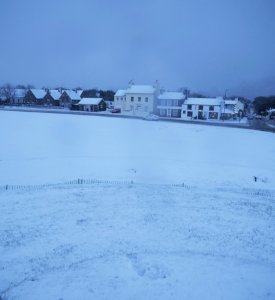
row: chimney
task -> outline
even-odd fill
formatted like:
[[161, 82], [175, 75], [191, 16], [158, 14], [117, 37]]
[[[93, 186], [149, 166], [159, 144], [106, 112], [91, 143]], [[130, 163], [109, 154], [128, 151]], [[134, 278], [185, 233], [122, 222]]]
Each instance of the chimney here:
[[160, 92], [160, 88], [158, 80], [156, 80], [154, 85], [152, 86], [155, 88], [155, 92], [158, 96]]
[[133, 84], [133, 80], [130, 80], [128, 83], [128, 88], [131, 88], [134, 83]]

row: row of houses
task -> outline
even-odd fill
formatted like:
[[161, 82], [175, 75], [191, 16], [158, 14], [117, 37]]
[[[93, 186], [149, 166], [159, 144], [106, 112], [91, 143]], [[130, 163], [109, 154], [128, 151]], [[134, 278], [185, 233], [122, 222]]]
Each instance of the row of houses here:
[[231, 100], [222, 97], [210, 98], [195, 98], [189, 97], [183, 92], [173, 92], [160, 89], [158, 81], [151, 85], [137, 85], [130, 81], [128, 85], [127, 89], [118, 89], [114, 96], [114, 101], [106, 101], [99, 97], [93, 98], [82, 98], [83, 90], [77, 90], [38, 89], [13, 89], [10, 95], [6, 94], [0, 99], [4, 105], [7, 100], [9, 104], [22, 105], [33, 105], [52, 106], [68, 108], [74, 110], [98, 112], [96, 111], [105, 111], [107, 107], [113, 107], [120, 108], [123, 112], [131, 114], [144, 114], [153, 113], [159, 115], [160, 117], [179, 118], [186, 120], [199, 119], [204, 120], [211, 119], [216, 120], [233, 118], [244, 113], [244, 104], [237, 99]]
[[0, 100], [3, 104], [22, 105], [28, 105], [51, 106], [62, 107], [76, 110], [87, 111], [105, 111], [108, 101], [104, 101], [103, 98], [81, 98], [83, 91], [81, 90], [69, 90], [35, 89], [14, 89], [7, 93], [2, 95]]
[[184, 92], [170, 92], [161, 90], [157, 81], [154, 85], [136, 85], [131, 81], [130, 81], [127, 89], [117, 91], [114, 97], [114, 106], [119, 108], [123, 111], [135, 113], [153, 113], [162, 117], [181, 118], [186, 120], [197, 119], [205, 120], [210, 119], [218, 120], [221, 119], [228, 119], [233, 118], [238, 115], [242, 115], [244, 111], [244, 104], [236, 98], [235, 100], [224, 99], [223, 97], [209, 98], [196, 98], [188, 97]]

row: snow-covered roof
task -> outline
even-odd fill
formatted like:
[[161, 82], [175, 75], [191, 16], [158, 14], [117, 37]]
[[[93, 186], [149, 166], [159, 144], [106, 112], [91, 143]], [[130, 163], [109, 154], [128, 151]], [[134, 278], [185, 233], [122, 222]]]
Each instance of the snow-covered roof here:
[[103, 98], [82, 98], [80, 102], [77, 104], [88, 105], [97, 105], [101, 102]]
[[181, 100], [185, 98], [184, 94], [180, 92], [164, 92], [163, 94], [159, 95], [158, 99], [169, 100]]
[[155, 88], [151, 85], [133, 85], [129, 87], [126, 91], [126, 93], [135, 94], [153, 94], [155, 92]]
[[125, 90], [119, 89], [121, 90], [117, 90], [116, 94], [113, 96], [121, 97], [125, 96], [126, 90]]
[[83, 90], [76, 90], [76, 92], [80, 97], [83, 92]]
[[16, 99], [17, 98], [21, 98], [25, 97], [26, 91], [26, 89], [15, 89], [14, 91]]
[[67, 94], [70, 98], [70, 99], [75, 100], [81, 100], [81, 99], [80, 95], [75, 92], [76, 91], [70, 90], [66, 90], [62, 93], [66, 92]]
[[46, 96], [46, 91], [42, 89], [31, 89], [31, 91], [36, 98], [36, 99], [40, 99], [44, 98], [45, 94]]
[[61, 93], [57, 90], [49, 90], [50, 95], [51, 95], [54, 100], [59, 100], [59, 99], [61, 95]]
[[184, 104], [189, 105], [219, 105], [223, 104], [224, 100], [221, 98], [189, 98], [184, 101]]
[[225, 104], [228, 105], [233, 105], [237, 104], [238, 100], [225, 100]]

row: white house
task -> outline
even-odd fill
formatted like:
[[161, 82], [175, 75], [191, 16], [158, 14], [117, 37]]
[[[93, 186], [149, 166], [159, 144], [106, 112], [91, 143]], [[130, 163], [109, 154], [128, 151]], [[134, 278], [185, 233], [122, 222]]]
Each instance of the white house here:
[[243, 104], [240, 100], [239, 101], [237, 97], [236, 99], [232, 100], [225, 100], [225, 108], [231, 110], [234, 114], [238, 114], [240, 110], [241, 111], [244, 111], [244, 102]]
[[125, 90], [118, 90], [114, 97], [114, 107], [120, 107], [122, 110], [127, 111], [134, 113], [145, 113], [156, 112], [157, 102], [157, 98], [159, 94], [159, 86], [157, 81], [155, 85], [136, 85], [132, 82], [130, 82], [128, 88]]
[[122, 108], [120, 109], [125, 110], [125, 108], [126, 102], [125, 104], [126, 98], [126, 90], [123, 90], [121, 89], [117, 91], [114, 96], [114, 101], [113, 106], [115, 107]]
[[14, 90], [14, 94], [13, 103], [16, 104], [23, 104], [24, 102], [24, 98], [26, 94], [27, 90], [25, 89], [16, 89]]
[[162, 117], [171, 117], [180, 118], [181, 116], [182, 105], [184, 102], [185, 96], [183, 93], [179, 92], [164, 92], [158, 96], [157, 105], [157, 114]]
[[222, 110], [224, 107], [224, 101], [222, 97], [218, 97], [216, 98], [189, 98], [185, 100], [183, 105], [182, 106], [182, 119], [188, 120], [195, 119], [202, 119], [200, 120], [211, 119], [218, 120], [221, 116]]

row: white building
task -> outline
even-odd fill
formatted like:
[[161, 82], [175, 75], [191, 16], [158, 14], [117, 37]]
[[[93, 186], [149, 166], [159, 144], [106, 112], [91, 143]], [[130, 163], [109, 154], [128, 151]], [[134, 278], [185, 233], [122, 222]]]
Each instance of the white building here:
[[113, 106], [115, 107], [122, 108], [120, 109], [125, 110], [125, 108], [126, 102], [125, 104], [126, 98], [126, 90], [119, 89], [121, 90], [118, 90], [114, 96], [114, 101]]
[[183, 105], [182, 106], [182, 119], [188, 120], [197, 119], [204, 120], [208, 119], [212, 119], [216, 120], [220, 119], [222, 111], [224, 108], [224, 101], [222, 97], [218, 97], [216, 98], [189, 98], [185, 100]]
[[157, 114], [162, 117], [171, 117], [180, 118], [181, 116], [182, 105], [184, 102], [185, 96], [183, 93], [179, 92], [164, 92], [158, 96], [157, 105]]
[[154, 85], [136, 85], [130, 82], [127, 90], [118, 90], [114, 97], [114, 106], [120, 108], [125, 111], [128, 111], [134, 113], [147, 113], [156, 112], [157, 98], [159, 93], [159, 89], [158, 82]]
[[240, 110], [241, 111], [244, 111], [244, 102], [243, 104], [240, 100], [239, 101], [237, 97], [236, 99], [232, 100], [225, 100], [225, 108], [231, 110], [234, 114], [238, 114]]

